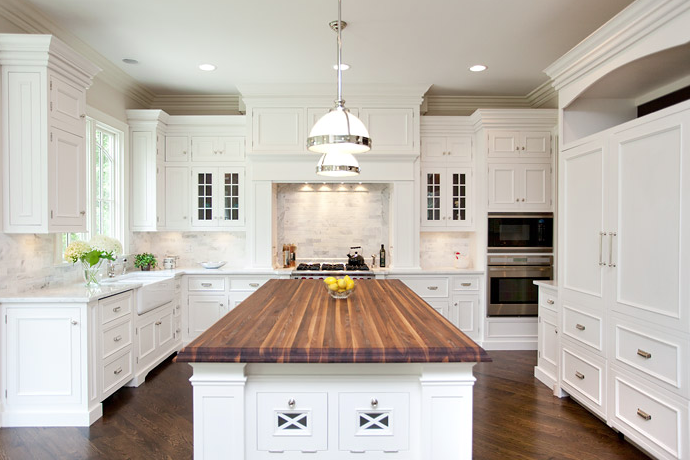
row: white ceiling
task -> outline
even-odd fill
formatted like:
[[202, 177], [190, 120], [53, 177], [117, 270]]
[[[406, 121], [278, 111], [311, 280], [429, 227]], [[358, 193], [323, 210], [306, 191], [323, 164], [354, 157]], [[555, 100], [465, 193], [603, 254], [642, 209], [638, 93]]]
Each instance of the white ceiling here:
[[[262, 83], [335, 83], [336, 36], [327, 23], [337, 18], [337, 0], [27, 0], [58, 24], [71, 32], [158, 95], [207, 94], [238, 94], [236, 85]], [[348, 83], [369, 84], [432, 84], [429, 94], [476, 96], [524, 96], [546, 81], [545, 68], [629, 4], [629, 0], [343, 0], [343, 18], [349, 25], [343, 32], [343, 61], [353, 66], [343, 74], [345, 97]], [[485, 63], [490, 69], [481, 73], [471, 73], [466, 68], [475, 63]], [[218, 66], [215, 72], [201, 72], [196, 66], [208, 62]], [[139, 65], [122, 64], [123, 57], [139, 60]]]

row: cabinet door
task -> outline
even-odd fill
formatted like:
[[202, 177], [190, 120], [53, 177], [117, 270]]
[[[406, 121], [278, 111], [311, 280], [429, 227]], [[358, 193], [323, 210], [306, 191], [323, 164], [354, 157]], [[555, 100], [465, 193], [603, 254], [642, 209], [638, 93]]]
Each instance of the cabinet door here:
[[51, 231], [70, 232], [86, 232], [86, 158], [84, 138], [53, 127], [50, 131], [48, 163], [49, 178], [50, 227]]
[[549, 374], [552, 378], [557, 379], [558, 353], [558, 337], [557, 318], [556, 314], [548, 312], [544, 313], [540, 312], [538, 328], [538, 365], [541, 369]]
[[516, 195], [517, 177], [515, 165], [507, 164], [490, 164], [488, 170], [489, 177], [488, 180], [489, 191], [488, 204], [488, 209], [493, 211], [500, 210], [514, 211], [519, 209], [519, 199]]
[[447, 160], [449, 162], [472, 162], [472, 136], [453, 136], [446, 139], [448, 155]]
[[50, 103], [49, 109], [51, 119], [50, 124], [80, 137], [85, 137], [86, 133], [86, 104], [85, 91], [61, 79], [51, 72], [49, 79]]
[[244, 147], [245, 141], [243, 137], [219, 137], [218, 140], [219, 151], [221, 152], [219, 160], [224, 161], [243, 161], [245, 156], [245, 151]]
[[217, 226], [217, 221], [214, 217], [214, 209], [215, 203], [214, 190], [217, 177], [217, 170], [214, 168], [192, 168], [193, 186], [192, 221], [192, 225], [198, 227]]
[[131, 214], [131, 225], [135, 231], [155, 230], [157, 217], [156, 209], [157, 181], [156, 145], [153, 131], [133, 131], [131, 135], [131, 180], [132, 194], [131, 203], [132, 207]]
[[438, 161], [445, 162], [446, 160], [447, 149], [446, 138], [439, 136], [425, 136], [421, 138], [421, 161]]
[[188, 167], [172, 166], [167, 166], [165, 170], [166, 197], [165, 201], [166, 205], [166, 228], [169, 230], [183, 230], [188, 229], [190, 225], [189, 214], [189, 197], [190, 193], [189, 184], [189, 177], [190, 171]]
[[547, 131], [522, 131], [520, 134], [520, 157], [527, 158], [550, 158], [551, 154], [551, 133]]
[[244, 170], [240, 168], [226, 169], [224, 168], [219, 171], [219, 179], [216, 181], [218, 185], [217, 194], [217, 201], [219, 208], [216, 213], [219, 217], [218, 225], [231, 227], [244, 225], [244, 210], [243, 202], [244, 198], [243, 189]]
[[478, 309], [479, 299], [478, 295], [453, 295], [450, 311], [450, 319], [456, 326], [471, 338], [478, 339], [479, 333]]
[[690, 252], [687, 247], [690, 223], [690, 195], [689, 191], [690, 175], [687, 132], [690, 127], [690, 116], [687, 112], [671, 115], [618, 133], [612, 137], [610, 172], [611, 185], [609, 189], [612, 223], [607, 227], [609, 247], [606, 256], [610, 285], [617, 288], [611, 290], [612, 304], [615, 310], [686, 331], [690, 331], [690, 320], [688, 312], [688, 270], [690, 266]]
[[44, 308], [23, 307], [19, 308], [7, 308], [3, 335], [6, 348], [7, 365], [6, 383], [8, 407], [14, 404], [30, 404], [35, 406], [71, 403], [79, 403], [82, 399], [82, 361], [84, 357], [82, 353], [82, 335], [86, 343], [86, 332], [82, 329], [88, 326], [81, 322], [81, 309], [77, 307], [56, 307]]
[[258, 107], [252, 109], [251, 119], [252, 123], [252, 151], [287, 152], [305, 151], [306, 146], [305, 142], [306, 131], [304, 127], [304, 108], [270, 108]]
[[165, 139], [165, 162], [187, 162], [189, 159], [189, 138], [186, 136], [167, 136]]
[[520, 200], [520, 208], [525, 211], [549, 211], [552, 209], [551, 186], [551, 165], [547, 163], [540, 163], [538, 164], [523, 164], [519, 165], [519, 170], [518, 197]]
[[446, 210], [445, 214], [447, 218], [446, 221], [448, 227], [468, 227], [472, 225], [471, 186], [471, 169], [448, 169], [446, 176]]
[[190, 295], [188, 299], [188, 304], [190, 337], [196, 337], [207, 329], [222, 317], [228, 311], [226, 295]]
[[448, 301], [442, 300], [428, 300], [427, 303], [445, 318], [450, 320], [450, 312], [449, 305]]
[[363, 108], [361, 120], [368, 129], [373, 142], [372, 153], [381, 152], [406, 152], [414, 150], [414, 112], [412, 109], [402, 108], [388, 109], [384, 108]]
[[142, 367], [151, 362], [157, 358], [157, 346], [156, 342], [157, 328], [156, 323], [158, 319], [155, 314], [151, 313], [151, 314], [141, 316], [137, 319], [138, 323], [136, 331], [137, 355], [137, 364]]
[[166, 352], [174, 340], [175, 336], [173, 312], [172, 304], [168, 304], [171, 306], [165, 309], [165, 311], [161, 313], [155, 323], [156, 327], [156, 345], [159, 350], [159, 353]]
[[603, 267], [604, 253], [605, 174], [606, 150], [602, 141], [594, 141], [563, 152], [560, 167], [560, 208], [561, 218], [559, 224], [559, 244], [560, 276], [563, 287], [561, 305], [587, 306], [598, 311], [604, 312], [604, 271]]
[[422, 226], [427, 227], [445, 227], [445, 203], [443, 202], [445, 190], [445, 168], [438, 169], [422, 169]]
[[191, 138], [192, 161], [199, 162], [220, 161], [219, 154], [218, 155], [219, 149], [217, 139], [216, 137], [200, 136], [195, 136]]
[[516, 131], [489, 131], [488, 136], [488, 158], [516, 158], [519, 156], [520, 146], [520, 132]]

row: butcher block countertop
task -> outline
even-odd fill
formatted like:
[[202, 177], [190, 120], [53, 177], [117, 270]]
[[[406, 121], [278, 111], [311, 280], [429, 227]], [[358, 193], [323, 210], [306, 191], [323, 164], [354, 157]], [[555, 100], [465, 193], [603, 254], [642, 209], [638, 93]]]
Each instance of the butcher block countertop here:
[[331, 298], [321, 280], [297, 280], [275, 279], [267, 282], [253, 294], [178, 353], [176, 360], [182, 362], [277, 363], [390, 363], [469, 362], [491, 361], [485, 351], [431, 307], [399, 280], [356, 280], [356, 290], [348, 299], [338, 300]]

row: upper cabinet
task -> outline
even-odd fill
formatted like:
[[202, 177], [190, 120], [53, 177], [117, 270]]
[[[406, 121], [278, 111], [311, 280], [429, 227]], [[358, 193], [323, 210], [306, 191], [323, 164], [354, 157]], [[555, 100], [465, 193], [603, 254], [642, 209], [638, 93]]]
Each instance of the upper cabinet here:
[[515, 164], [510, 163], [506, 164], [489, 164], [488, 171], [488, 211], [552, 211], [552, 199], [551, 184], [552, 180], [551, 165], [546, 163], [525, 163]]
[[2, 68], [2, 95], [3, 205], [3, 231], [9, 233], [86, 232], [86, 90], [91, 86], [93, 76], [101, 70], [51, 35], [0, 34], [0, 64]]
[[551, 154], [551, 133], [548, 131], [509, 131], [493, 130], [488, 133], [488, 158], [549, 158]]
[[472, 161], [472, 135], [456, 136], [444, 136], [433, 134], [435, 135], [422, 135], [421, 140], [421, 156], [423, 161], [428, 162], [437, 162], [449, 164], [452, 163], [467, 163]]

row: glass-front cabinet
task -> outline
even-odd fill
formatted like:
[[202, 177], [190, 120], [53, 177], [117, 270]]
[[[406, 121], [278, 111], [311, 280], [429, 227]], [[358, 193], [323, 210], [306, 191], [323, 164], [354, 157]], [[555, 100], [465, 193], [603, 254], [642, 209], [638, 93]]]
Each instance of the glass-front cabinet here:
[[468, 168], [423, 168], [422, 173], [422, 193], [421, 228], [427, 230], [454, 229], [467, 230], [473, 225], [472, 212], [472, 170]]
[[193, 201], [192, 222], [192, 227], [231, 227], [244, 225], [243, 190], [244, 168], [210, 168], [192, 168], [192, 175], [194, 183], [193, 188], [194, 197]]

